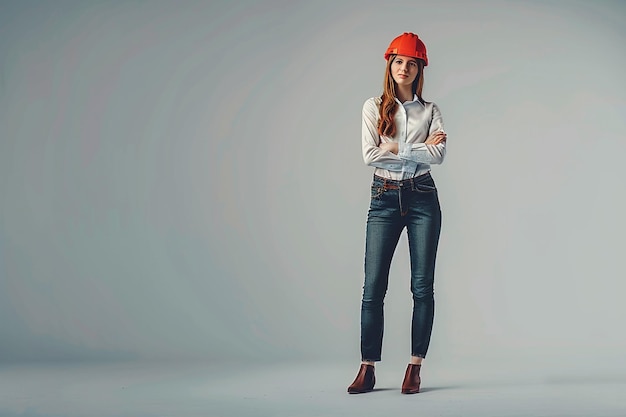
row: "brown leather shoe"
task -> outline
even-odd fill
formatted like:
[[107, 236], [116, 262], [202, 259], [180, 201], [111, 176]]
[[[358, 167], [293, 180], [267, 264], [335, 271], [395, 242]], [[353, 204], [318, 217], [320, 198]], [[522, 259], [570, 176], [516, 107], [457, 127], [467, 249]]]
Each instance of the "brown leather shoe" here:
[[369, 392], [373, 390], [375, 383], [375, 376], [374, 372], [375, 368], [373, 365], [361, 364], [359, 371], [354, 381], [348, 388], [348, 393], [352, 394]]
[[406, 370], [404, 380], [402, 386], [402, 394], [413, 394], [419, 392], [421, 379], [419, 374], [421, 365], [409, 364]]

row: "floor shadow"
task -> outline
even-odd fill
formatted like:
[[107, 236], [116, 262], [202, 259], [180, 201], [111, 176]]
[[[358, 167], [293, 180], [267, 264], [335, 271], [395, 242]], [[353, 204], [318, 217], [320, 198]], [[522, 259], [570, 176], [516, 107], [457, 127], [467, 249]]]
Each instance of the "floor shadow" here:
[[392, 391], [396, 389], [394, 388], [375, 388], [374, 387], [373, 392], [386, 391]]
[[[424, 393], [429, 392], [441, 390], [451, 389], [455, 389], [462, 388], [459, 386], [435, 386], [433, 387], [426, 387], [420, 388], [420, 393]], [[375, 388], [371, 391], [373, 392], [396, 391], [401, 392], [401, 389], [402, 388], [399, 387], [395, 388]]]
[[427, 387], [420, 387], [420, 393], [422, 393], [434, 391], [444, 390], [457, 389], [462, 387], [460, 386], [429, 386]]

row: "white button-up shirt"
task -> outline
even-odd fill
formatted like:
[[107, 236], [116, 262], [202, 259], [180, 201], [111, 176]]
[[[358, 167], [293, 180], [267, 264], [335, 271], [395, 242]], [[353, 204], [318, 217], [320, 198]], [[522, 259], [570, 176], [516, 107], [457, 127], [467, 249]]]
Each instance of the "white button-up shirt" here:
[[[429, 102], [422, 103], [415, 95], [413, 100], [402, 103], [396, 98], [399, 104], [394, 118], [396, 126], [396, 132], [393, 137], [380, 136], [377, 129], [379, 118], [379, 107], [382, 101], [380, 97], [373, 97], [364, 102], [362, 114], [362, 147], [363, 157], [366, 164], [375, 167], [375, 175], [396, 180], [401, 180], [421, 175], [430, 171], [430, 164], [441, 164], [445, 156], [446, 148], [445, 142], [434, 145], [427, 145], [423, 143], [429, 135], [438, 130], [443, 130], [443, 123], [440, 111], [436, 104]], [[398, 155], [394, 154], [388, 151], [384, 151], [377, 146], [382, 142], [398, 142]]]

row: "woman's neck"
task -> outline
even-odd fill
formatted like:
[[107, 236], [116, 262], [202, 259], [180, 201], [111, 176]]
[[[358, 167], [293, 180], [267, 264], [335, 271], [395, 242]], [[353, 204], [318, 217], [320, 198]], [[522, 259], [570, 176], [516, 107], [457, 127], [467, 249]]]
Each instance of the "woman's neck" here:
[[407, 86], [407, 88], [398, 88], [401, 86], [396, 86], [396, 96], [400, 101], [401, 102], [409, 101], [413, 100], [414, 96], [413, 92], [412, 91], [411, 86]]

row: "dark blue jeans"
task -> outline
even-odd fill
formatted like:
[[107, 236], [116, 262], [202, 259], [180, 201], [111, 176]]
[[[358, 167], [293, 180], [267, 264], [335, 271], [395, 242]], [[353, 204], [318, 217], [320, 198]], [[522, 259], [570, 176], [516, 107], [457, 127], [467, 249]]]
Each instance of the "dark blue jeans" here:
[[413, 300], [411, 339], [411, 356], [425, 357], [429, 346], [434, 316], [434, 275], [436, 255], [441, 225], [441, 212], [436, 187], [431, 175], [427, 173], [418, 177], [401, 181], [394, 181], [374, 176], [371, 188], [371, 199], [367, 219], [365, 262], [365, 274], [361, 310], [361, 353], [363, 361], [380, 361], [384, 326], [383, 303], [388, 286], [388, 276], [393, 255], [403, 229], [407, 229], [410, 256], [411, 274], [411, 289]]

